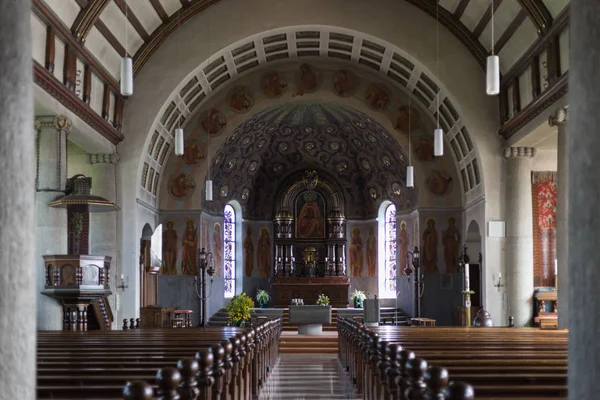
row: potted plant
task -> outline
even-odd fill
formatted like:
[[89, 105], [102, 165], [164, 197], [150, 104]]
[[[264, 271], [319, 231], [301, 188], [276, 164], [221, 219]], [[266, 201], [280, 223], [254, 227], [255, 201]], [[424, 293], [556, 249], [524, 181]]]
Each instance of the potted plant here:
[[323, 294], [320, 294], [316, 302], [317, 305], [327, 306], [330, 304], [330, 300], [329, 297]]
[[358, 290], [355, 289], [352, 294], [351, 297], [352, 303], [353, 301], [354, 308], [363, 308], [363, 302], [366, 298], [366, 293], [365, 295], [364, 291]]
[[242, 293], [233, 297], [230, 302], [226, 307], [228, 313], [231, 320], [231, 323], [235, 326], [244, 326], [245, 322], [249, 320], [251, 317], [250, 311], [254, 304], [253, 300], [247, 296], [245, 292]]
[[258, 303], [260, 308], [265, 308], [269, 302], [271, 298], [270, 294], [265, 290], [261, 289], [259, 289], [255, 297]]

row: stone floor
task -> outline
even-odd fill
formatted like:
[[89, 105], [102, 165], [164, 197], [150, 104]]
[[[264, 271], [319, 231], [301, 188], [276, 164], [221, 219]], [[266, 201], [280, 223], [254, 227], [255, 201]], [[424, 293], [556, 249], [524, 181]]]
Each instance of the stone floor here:
[[279, 362], [258, 399], [263, 400], [290, 399], [299, 400], [326, 399], [359, 399], [360, 397], [356, 395], [346, 373], [342, 369], [337, 359], [337, 355], [331, 354], [282, 354]]

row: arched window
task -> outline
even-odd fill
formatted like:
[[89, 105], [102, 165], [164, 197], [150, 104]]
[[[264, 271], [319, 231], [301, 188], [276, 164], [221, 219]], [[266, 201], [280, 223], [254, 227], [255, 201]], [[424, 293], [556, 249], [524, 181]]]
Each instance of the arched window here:
[[234, 296], [235, 292], [236, 264], [236, 215], [233, 207], [229, 204], [224, 207], [224, 266], [223, 270], [224, 276], [224, 291], [226, 299]]
[[396, 279], [397, 261], [396, 257], [397, 251], [396, 216], [396, 208], [393, 203], [381, 205], [386, 208], [381, 219], [380, 217], [379, 254], [379, 298], [395, 298], [396, 294]]

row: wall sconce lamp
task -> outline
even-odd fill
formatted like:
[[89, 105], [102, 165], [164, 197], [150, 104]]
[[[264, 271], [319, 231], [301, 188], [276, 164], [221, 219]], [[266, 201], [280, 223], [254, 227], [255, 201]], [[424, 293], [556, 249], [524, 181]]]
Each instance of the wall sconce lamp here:
[[[212, 278], [215, 273], [213, 255], [211, 252], [206, 252], [205, 248], [202, 248], [198, 254], [199, 264], [199, 274], [195, 278], [195, 287], [196, 293], [200, 301], [201, 311], [200, 327], [204, 327], [207, 323], [206, 314], [206, 302], [212, 292], [212, 286], [213, 280]], [[206, 274], [210, 275], [210, 291], [208, 295], [206, 293]]]
[[128, 277], [124, 277], [123, 273], [122, 275], [121, 273], [120, 279], [120, 283], [118, 283], [116, 287], [119, 289], [120, 289], [124, 290], [128, 288]]
[[493, 283], [494, 288], [495, 286], [499, 292], [501, 287], [502, 289], [505, 285], [501, 283], [501, 273], [498, 273], [497, 281], [495, 276], [494, 274], [493, 281], [496, 283]]

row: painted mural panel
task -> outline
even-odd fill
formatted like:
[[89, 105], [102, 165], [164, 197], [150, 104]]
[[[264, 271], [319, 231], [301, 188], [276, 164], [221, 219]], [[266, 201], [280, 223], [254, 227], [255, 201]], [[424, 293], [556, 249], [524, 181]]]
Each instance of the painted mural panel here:
[[459, 230], [456, 226], [456, 221], [454, 217], [450, 217], [448, 220], [448, 225], [442, 234], [442, 242], [444, 250], [445, 274], [458, 272], [458, 263], [461, 241], [461, 235]]
[[532, 200], [533, 222], [534, 272], [534, 286], [539, 287], [550, 287], [555, 286], [556, 231], [556, 205], [557, 195], [556, 172], [552, 171], [543, 171], [539, 172], [532, 172]]
[[428, 217], [426, 220], [426, 228], [423, 233], [422, 238], [421, 254], [424, 271], [425, 274], [430, 274], [439, 273], [438, 264], [438, 233], [435, 226], [437, 221], [432, 217]]
[[361, 236], [361, 229], [355, 226], [352, 230], [349, 248], [350, 256], [350, 269], [351, 273], [350, 276], [355, 277], [362, 277], [363, 275], [364, 256], [363, 253], [363, 242]]
[[367, 266], [367, 273], [368, 277], [376, 277], [377, 263], [377, 239], [375, 235], [374, 228], [373, 226], [369, 227], [369, 232], [367, 240], [366, 258]]
[[323, 197], [315, 191], [307, 191], [300, 195], [296, 201], [296, 238], [303, 239], [321, 239], [325, 238], [325, 203]]
[[213, 258], [215, 266], [215, 276], [223, 276], [223, 238], [221, 229], [221, 225], [218, 221], [213, 224], [212, 247]]
[[160, 272], [164, 275], [177, 275], [178, 243], [178, 237], [177, 232], [174, 227], [174, 223], [172, 220], [168, 220], [165, 225], [166, 229], [163, 229], [162, 245], [163, 245], [162, 253], [163, 257], [163, 264]]
[[198, 273], [197, 257], [198, 243], [198, 232], [193, 219], [188, 219], [186, 222], [186, 227], [182, 237], [182, 255], [181, 270], [183, 275], [197, 275]]
[[401, 220], [400, 224], [400, 228], [398, 234], [398, 248], [399, 252], [398, 254], [399, 260], [399, 264], [403, 269], [406, 263], [406, 259], [410, 246], [410, 237], [408, 231], [408, 225], [406, 220]]
[[257, 260], [258, 274], [260, 278], [266, 278], [270, 277], [273, 268], [272, 261], [272, 252], [271, 239], [268, 227], [264, 226], [260, 230], [260, 236], [258, 241]]
[[254, 247], [252, 235], [252, 227], [248, 226], [246, 230], [246, 236], [243, 243], [244, 253], [244, 272], [246, 277], [251, 277], [254, 269]]

